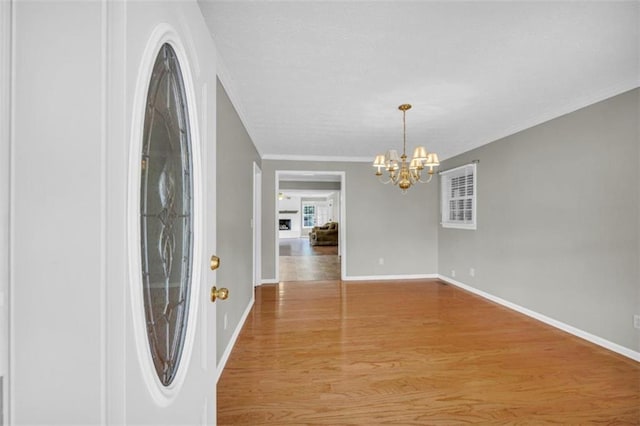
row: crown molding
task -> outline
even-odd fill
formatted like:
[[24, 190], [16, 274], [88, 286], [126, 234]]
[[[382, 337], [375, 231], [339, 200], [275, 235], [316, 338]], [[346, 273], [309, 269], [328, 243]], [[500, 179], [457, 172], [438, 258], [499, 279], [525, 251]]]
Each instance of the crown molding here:
[[354, 157], [332, 156], [301, 155], [286, 155], [270, 154], [266, 154], [261, 157], [264, 160], [300, 161], [323, 162], [351, 162], [372, 163], [372, 157]]

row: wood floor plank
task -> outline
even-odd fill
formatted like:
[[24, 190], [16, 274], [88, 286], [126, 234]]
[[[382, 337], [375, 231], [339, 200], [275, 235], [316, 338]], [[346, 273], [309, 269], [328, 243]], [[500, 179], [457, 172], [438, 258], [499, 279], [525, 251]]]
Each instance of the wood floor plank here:
[[479, 424], [513, 423], [520, 424], [640, 424], [640, 364], [522, 315], [436, 280], [425, 281], [344, 283], [339, 281], [291, 283], [257, 287], [255, 304], [218, 383], [218, 425], [297, 424], [368, 425], [382, 424], [409, 425], [474, 423]]

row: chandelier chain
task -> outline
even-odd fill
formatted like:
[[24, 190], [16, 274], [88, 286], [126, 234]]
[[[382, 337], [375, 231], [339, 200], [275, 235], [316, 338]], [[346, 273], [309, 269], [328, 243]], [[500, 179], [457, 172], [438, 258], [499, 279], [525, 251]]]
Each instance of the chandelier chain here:
[[403, 156], [406, 157], [406, 111], [405, 109], [401, 110], [403, 111]]

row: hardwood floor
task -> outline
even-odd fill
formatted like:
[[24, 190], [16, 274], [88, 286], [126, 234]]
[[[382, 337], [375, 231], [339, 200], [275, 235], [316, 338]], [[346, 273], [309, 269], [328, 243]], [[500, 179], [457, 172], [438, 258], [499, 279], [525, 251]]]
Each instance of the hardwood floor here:
[[309, 238], [287, 238], [285, 239], [279, 239], [279, 251], [280, 256], [311, 256], [334, 255], [338, 255], [338, 246], [312, 246], [309, 242]]
[[303, 281], [326, 280], [340, 280], [340, 258], [338, 255], [338, 246], [310, 246], [308, 238], [289, 238], [279, 240], [279, 247], [280, 255], [278, 260], [279, 274], [280, 281]]
[[473, 423], [482, 424], [510, 423], [525, 424], [640, 424], [640, 364], [439, 281], [349, 282], [284, 283], [256, 288], [256, 304], [247, 320], [218, 384], [218, 425], [296, 424], [369, 425], [381, 424], [408, 425]]
[[279, 262], [280, 274], [279, 278], [281, 282], [296, 281], [340, 280], [340, 257], [335, 256], [283, 256], [279, 257]]

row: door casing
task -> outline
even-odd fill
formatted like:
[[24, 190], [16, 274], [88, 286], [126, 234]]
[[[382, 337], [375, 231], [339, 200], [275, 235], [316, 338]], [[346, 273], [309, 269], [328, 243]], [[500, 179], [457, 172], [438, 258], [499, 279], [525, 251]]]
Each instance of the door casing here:
[[[337, 175], [340, 179], [340, 213], [339, 224], [340, 228], [339, 235], [339, 254], [341, 257], [341, 279], [345, 279], [346, 275], [347, 255], [346, 224], [346, 173], [343, 171], [329, 171], [307, 170], [275, 170], [275, 194], [280, 193], [280, 177], [282, 174], [291, 175], [299, 175], [303, 177], [311, 173], [319, 175]], [[274, 236], [275, 250], [274, 266], [275, 274], [275, 282], [280, 282], [279, 259], [280, 254], [278, 233], [279, 225], [279, 213], [278, 204], [276, 200], [274, 211], [274, 220], [275, 238]]]
[[4, 1], [0, 3], [0, 139], [0, 198], [0, 379], [0, 425], [10, 424], [9, 409], [9, 341], [10, 337], [9, 308], [10, 252], [9, 254], [11, 180], [10, 176], [11, 172], [10, 150], [11, 140], [11, 76], [12, 72], [11, 61], [12, 50], [11, 41], [11, 14], [12, 2]]
[[252, 220], [253, 234], [253, 278], [254, 286], [260, 285], [262, 281], [262, 275], [261, 260], [262, 252], [261, 247], [262, 241], [261, 237], [262, 227], [262, 221], [261, 217], [262, 207], [262, 170], [255, 161], [253, 164], [253, 216]]

